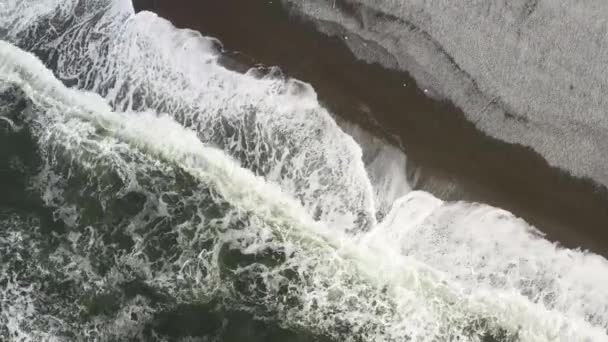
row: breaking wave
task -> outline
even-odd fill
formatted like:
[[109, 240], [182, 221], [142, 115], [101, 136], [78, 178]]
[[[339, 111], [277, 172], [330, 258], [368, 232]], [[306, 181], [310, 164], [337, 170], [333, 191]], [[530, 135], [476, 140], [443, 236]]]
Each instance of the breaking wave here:
[[410, 192], [388, 165], [396, 152], [387, 148], [366, 162], [361, 148], [335, 124], [329, 113], [319, 105], [311, 86], [285, 77], [275, 68], [256, 68], [243, 75], [224, 69], [217, 61], [222, 44], [191, 31], [179, 30], [151, 13], [134, 14], [128, 1], [9, 1], [0, 8], [0, 128], [3, 146], [0, 152], [11, 160], [9, 176], [25, 195], [0, 209], [0, 338], [10, 340], [188, 341], [235, 340], [235, 331], [245, 331], [241, 339], [253, 340], [252, 326], [262, 325], [267, 338], [272, 330], [277, 340], [355, 341], [608, 341], [608, 263], [598, 255], [560, 248], [544, 240], [541, 233], [505, 211], [480, 204], [443, 202], [424, 192]]

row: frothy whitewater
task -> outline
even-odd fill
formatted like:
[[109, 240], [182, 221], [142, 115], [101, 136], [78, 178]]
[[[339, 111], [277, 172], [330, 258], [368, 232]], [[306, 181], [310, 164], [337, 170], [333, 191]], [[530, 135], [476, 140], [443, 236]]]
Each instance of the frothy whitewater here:
[[608, 262], [598, 255], [560, 248], [543, 239], [542, 234], [507, 212], [480, 204], [443, 202], [424, 192], [409, 192], [390, 163], [401, 160], [381, 150], [372, 162], [363, 163], [361, 148], [336, 125], [309, 85], [283, 77], [277, 68], [255, 69], [243, 75], [224, 69], [217, 61], [222, 44], [192, 31], [179, 30], [151, 13], [135, 13], [127, 0], [6, 1], [0, 5], [0, 139], [15, 185], [23, 181], [24, 200], [0, 203], [0, 339], [11, 341], [194, 341], [229, 340], [229, 313], [245, 313], [258, 322], [278, 327], [303, 340], [370, 341], [608, 341]]

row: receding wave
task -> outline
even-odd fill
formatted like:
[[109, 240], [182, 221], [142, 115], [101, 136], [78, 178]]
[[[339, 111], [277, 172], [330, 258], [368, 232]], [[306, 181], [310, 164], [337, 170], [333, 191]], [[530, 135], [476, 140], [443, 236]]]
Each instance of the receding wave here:
[[[375, 221], [373, 210], [373, 192], [361, 161], [361, 151], [351, 138], [339, 130], [327, 111], [319, 106], [314, 92], [309, 85], [282, 77], [276, 68], [266, 72], [252, 69], [247, 76], [229, 71], [217, 65], [219, 43], [190, 30], [177, 30], [168, 22], [150, 13], [132, 14], [123, 1], [65, 1], [57, 10], [50, 5], [35, 24], [8, 36], [20, 47], [37, 52], [60, 79], [72, 85], [101, 94], [113, 108], [119, 111], [151, 111], [170, 114], [183, 125], [197, 131], [201, 141], [219, 147], [235, 158], [245, 167], [273, 182], [300, 199], [312, 214], [343, 229], [368, 229]], [[19, 14], [10, 20], [22, 20]]]
[[[310, 86], [284, 77], [275, 70], [255, 69], [246, 74], [231, 73], [216, 63], [220, 43], [189, 31], [179, 30], [150, 13], [135, 14], [125, 1], [36, 2], [35, 13], [22, 11], [23, 2], [14, 1], [2, 8], [0, 31], [8, 42], [0, 42], [0, 133], [7, 142], [18, 138], [31, 143], [33, 158], [16, 157], [10, 168], [27, 179], [28, 204], [0, 210], [0, 338], [11, 340], [222, 340], [227, 334], [226, 312], [239, 312], [311, 340], [364, 341], [608, 341], [608, 291], [605, 286], [608, 264], [601, 256], [557, 247], [543, 239], [541, 234], [507, 212], [480, 204], [443, 202], [424, 192], [410, 192], [396, 199], [388, 210], [379, 210], [387, 198], [397, 197], [387, 189], [392, 173], [362, 162], [361, 150], [318, 103]], [[192, 325], [177, 323], [187, 312]]]

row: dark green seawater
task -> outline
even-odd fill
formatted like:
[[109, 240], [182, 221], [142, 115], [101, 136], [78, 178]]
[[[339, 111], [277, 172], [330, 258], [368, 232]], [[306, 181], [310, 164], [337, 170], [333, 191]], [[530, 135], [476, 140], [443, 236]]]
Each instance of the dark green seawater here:
[[608, 324], [602, 275], [608, 266], [602, 257], [554, 247], [524, 222], [499, 209], [473, 203], [445, 203], [426, 193], [405, 191], [395, 196], [386, 186], [396, 174], [371, 172], [371, 159], [351, 137], [344, 133], [318, 101], [311, 86], [284, 76], [278, 68], [255, 68], [244, 74], [227, 70], [218, 63], [222, 52], [221, 42], [187, 30], [180, 30], [150, 12], [135, 13], [127, 0], [6, 1], [0, 9], [0, 323], [0, 341], [474, 341], [605, 341]]
[[[4, 275], [0, 279], [0, 287], [5, 287], [9, 282], [25, 285], [38, 293], [36, 301], [47, 302], [47, 309], [35, 315], [50, 314], [57, 319], [75, 320], [72, 324], [76, 326], [95, 320], [103, 320], [116, 314], [124, 303], [138, 296], [162, 308], [147, 318], [137, 339], [148, 341], [161, 339], [172, 341], [186, 338], [190, 340], [239, 341], [330, 341], [303, 331], [284, 329], [271, 321], [256, 319], [252, 313], [226, 309], [220, 301], [181, 303], [154, 288], [147, 285], [140, 279], [135, 278], [102, 292], [84, 290], [54, 270], [57, 264], [46, 260], [62, 243], [69, 230], [61, 221], [53, 217], [53, 210], [45, 206], [37, 192], [32, 189], [32, 183], [43, 165], [34, 139], [26, 126], [21, 126], [15, 131], [14, 122], [24, 125], [19, 119], [28, 108], [26, 101], [11, 94], [3, 93], [2, 102], [4, 116], [15, 120], [10, 125], [8, 121], [0, 121], [0, 188], [4, 189], [0, 202], [0, 261]], [[120, 211], [133, 214], [141, 211], [141, 198], [134, 192], [119, 200]], [[125, 249], [134, 246], [129, 237], [109, 232], [100, 238]], [[59, 326], [57, 338], [80, 340], [77, 334]], [[233, 253], [227, 253], [226, 268], [232, 263], [247, 262], [247, 258]], [[19, 340], [18, 336], [12, 334], [5, 328], [0, 327], [0, 337], [4, 340]], [[99, 271], [112, 266], [105, 264], [105, 260], [97, 260]], [[136, 324], [140, 318], [133, 311], [127, 319]], [[80, 219], [91, 222], [96, 221], [99, 217], [85, 215]], [[47, 330], [49, 323], [39, 326], [34, 322], [32, 329]], [[75, 312], [66, 312], [72, 303], [76, 303]], [[104, 211], [103, 216], [116, 215], [117, 208], [110, 213]], [[104, 338], [101, 336], [90, 336], [91, 340]], [[117, 337], [108, 340], [124, 340]], [[20, 236], [16, 244], [15, 236]]]

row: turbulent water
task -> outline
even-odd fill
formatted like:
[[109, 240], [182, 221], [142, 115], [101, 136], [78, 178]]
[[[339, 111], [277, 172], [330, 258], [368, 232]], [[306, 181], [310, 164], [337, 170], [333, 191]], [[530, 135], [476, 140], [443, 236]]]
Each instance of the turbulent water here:
[[364, 150], [332, 120], [309, 85], [284, 77], [277, 68], [258, 68], [241, 75], [218, 65], [221, 43], [191, 31], [179, 29], [150, 13], [135, 13], [127, 0], [3, 0], [0, 6], [0, 183], [7, 190], [0, 201], [0, 339], [11, 341], [287, 341], [608, 341], [608, 261], [597, 255], [559, 248], [545, 240], [539, 232], [507, 212], [480, 204], [443, 202], [424, 192], [410, 192], [398, 168], [406, 166], [403, 155], [391, 148], [375, 147], [353, 128]]

